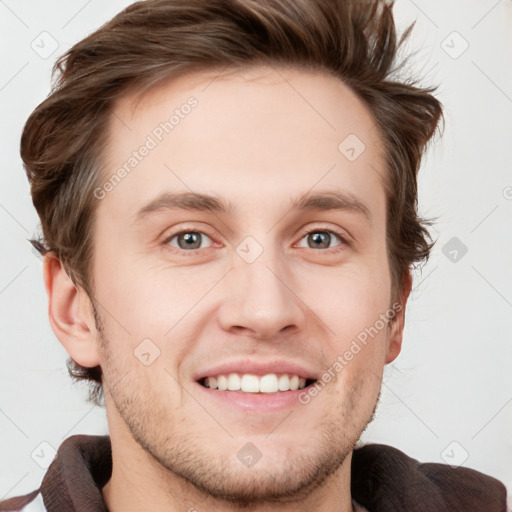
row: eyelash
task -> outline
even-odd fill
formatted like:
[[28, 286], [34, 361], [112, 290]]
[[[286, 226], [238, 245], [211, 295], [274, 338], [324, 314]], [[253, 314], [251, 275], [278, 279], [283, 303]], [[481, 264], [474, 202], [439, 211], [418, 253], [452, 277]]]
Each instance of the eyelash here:
[[311, 229], [302, 235], [301, 240], [307, 236], [312, 233], [327, 233], [332, 234], [339, 238], [341, 243], [333, 248], [329, 249], [322, 249], [323, 252], [330, 251], [333, 253], [336, 253], [344, 249], [344, 247], [350, 245], [345, 236], [337, 231], [330, 229], [324, 229], [321, 227], [317, 227]]
[[[327, 233], [335, 236], [339, 238], [341, 243], [333, 248], [327, 249], [319, 249], [323, 252], [329, 252], [332, 254], [344, 250], [345, 246], [350, 246], [350, 244], [347, 240], [346, 237], [337, 231], [330, 229], [325, 229], [321, 227], [315, 227], [303, 234], [299, 241], [300, 241], [312, 233]], [[169, 242], [176, 237], [182, 234], [191, 233], [198, 233], [202, 235], [205, 235], [213, 241], [211, 237], [207, 233], [194, 229], [183, 229], [166, 237], [162, 243], [165, 245], [169, 246]], [[183, 254], [193, 255], [204, 249], [184, 250], [177, 247], [171, 246], [173, 250], [177, 250]], [[313, 247], [309, 249], [315, 250]]]

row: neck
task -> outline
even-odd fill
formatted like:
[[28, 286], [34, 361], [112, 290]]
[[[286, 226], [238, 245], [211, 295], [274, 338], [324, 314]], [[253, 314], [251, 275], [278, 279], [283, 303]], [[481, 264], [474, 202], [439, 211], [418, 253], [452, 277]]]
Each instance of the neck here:
[[340, 468], [321, 485], [306, 496], [291, 498], [286, 502], [260, 502], [245, 506], [218, 500], [200, 490], [190, 483], [158, 463], [133, 440], [136, 446], [122, 438], [111, 435], [113, 468], [111, 479], [103, 488], [102, 493], [109, 512], [133, 512], [143, 510], [150, 510], [154, 512], [171, 512], [175, 511], [200, 512], [237, 512], [241, 510], [255, 512], [295, 512], [299, 510], [307, 510], [311, 512], [353, 512], [350, 490], [350, 468], [352, 453], [348, 455]]
[[132, 512], [149, 509], [153, 512], [171, 512], [175, 511], [200, 512], [237, 512], [243, 510], [253, 512], [295, 512], [299, 510], [307, 510], [311, 512], [353, 512], [350, 488], [352, 452], [348, 453], [342, 464], [317, 487], [299, 496], [291, 496], [285, 501], [261, 501], [249, 504], [240, 504], [217, 499], [161, 464], [134, 439], [126, 424], [115, 408], [107, 407], [107, 412], [112, 452], [112, 472], [110, 480], [101, 490], [109, 512]]
[[353, 508], [349, 487], [343, 486], [339, 479], [336, 479], [337, 489], [324, 487], [315, 491], [306, 497], [285, 503], [260, 503], [248, 506], [244, 506], [217, 500], [184, 482], [176, 482], [176, 475], [170, 475], [165, 483], [147, 477], [143, 479], [133, 476], [140, 473], [132, 469], [128, 472], [121, 470], [117, 471], [113, 470], [112, 477], [102, 490], [104, 499], [109, 512], [133, 512], [143, 510], [151, 510], [155, 512], [171, 512], [176, 511], [199, 512], [203, 511], [214, 512], [234, 512], [250, 510], [252, 512], [295, 512], [299, 510], [307, 510], [313, 512], [352, 512], [359, 509]]

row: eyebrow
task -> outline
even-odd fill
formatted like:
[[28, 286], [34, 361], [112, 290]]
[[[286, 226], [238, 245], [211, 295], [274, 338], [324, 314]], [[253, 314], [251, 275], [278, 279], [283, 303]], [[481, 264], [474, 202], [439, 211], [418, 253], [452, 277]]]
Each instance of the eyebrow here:
[[[170, 209], [181, 209], [191, 211], [201, 211], [227, 215], [232, 214], [235, 210], [233, 203], [209, 194], [189, 192], [175, 193], [163, 192], [140, 209], [135, 216], [135, 224], [154, 213]], [[292, 200], [290, 211], [308, 211], [312, 210], [329, 211], [349, 211], [363, 216], [370, 225], [372, 221], [372, 215], [370, 209], [361, 200], [351, 193], [341, 192], [324, 191], [326, 192], [308, 193], [304, 194]]]

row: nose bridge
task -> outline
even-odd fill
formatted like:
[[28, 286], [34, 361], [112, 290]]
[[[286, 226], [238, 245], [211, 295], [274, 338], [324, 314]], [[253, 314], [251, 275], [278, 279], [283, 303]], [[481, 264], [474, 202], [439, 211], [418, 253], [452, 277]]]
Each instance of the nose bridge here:
[[296, 326], [301, 323], [302, 313], [297, 297], [290, 288], [293, 277], [280, 252], [268, 245], [252, 260], [246, 256], [256, 249], [251, 240], [246, 240], [247, 246], [242, 242], [237, 250], [241, 256], [237, 255], [228, 285], [230, 298], [224, 303], [222, 320], [225, 328], [248, 329], [254, 335], [261, 337], [270, 337], [277, 334], [286, 327]]

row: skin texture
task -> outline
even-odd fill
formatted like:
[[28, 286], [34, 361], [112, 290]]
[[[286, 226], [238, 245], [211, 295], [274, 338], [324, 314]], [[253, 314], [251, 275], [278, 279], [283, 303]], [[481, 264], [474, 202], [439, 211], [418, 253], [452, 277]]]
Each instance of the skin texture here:
[[[384, 366], [396, 358], [401, 348], [405, 306], [410, 290], [410, 279], [402, 294], [403, 309], [306, 405], [298, 403], [284, 410], [256, 412], [214, 402], [194, 380], [198, 371], [235, 359], [294, 361], [321, 375], [350, 347], [352, 341], [391, 307], [391, 281], [386, 249], [385, 172], [381, 139], [369, 111], [341, 81], [328, 75], [289, 68], [258, 67], [226, 73], [197, 72], [163, 83], [134, 104], [135, 94], [120, 99], [111, 118], [104, 174], [106, 181], [171, 113], [193, 95], [198, 104], [151, 150], [123, 180], [98, 201], [94, 229], [94, 302], [80, 289], [75, 288], [56, 258], [47, 257], [44, 266], [51, 326], [71, 357], [84, 366], [102, 365], [106, 407], [113, 452], [113, 476], [102, 491], [110, 511], [161, 510], [306, 510], [311, 511], [352, 510], [350, 491], [351, 452], [375, 410]], [[136, 212], [163, 191], [208, 193], [232, 202], [234, 210], [228, 214], [165, 208], [136, 221]], [[371, 223], [355, 211], [290, 211], [291, 201], [302, 194], [322, 191], [350, 192], [369, 208]], [[351, 133], [365, 143], [365, 151], [352, 162], [337, 147]], [[241, 257], [236, 248], [250, 235], [263, 252], [250, 264]], [[263, 454], [253, 467], [243, 465], [236, 454], [249, 441]], [[148, 367], [133, 355], [142, 341], [149, 339], [149, 352], [160, 354]], [[181, 231], [200, 233], [196, 251], [189, 249], [181, 237], [168, 238]], [[319, 248], [307, 233], [313, 228], [328, 238]], [[332, 234], [330, 241], [324, 230], [339, 231], [347, 243]]]

